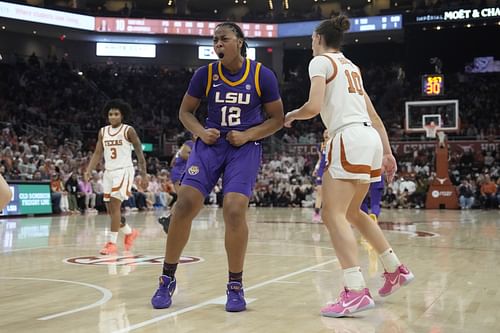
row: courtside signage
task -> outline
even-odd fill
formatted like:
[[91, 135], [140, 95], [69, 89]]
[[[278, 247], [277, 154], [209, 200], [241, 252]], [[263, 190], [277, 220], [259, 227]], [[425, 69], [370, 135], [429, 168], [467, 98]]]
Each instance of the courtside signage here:
[[489, 7], [491, 8], [473, 9], [461, 9], [445, 11], [440, 14], [434, 14], [418, 16], [415, 17], [415, 22], [420, 23], [442, 21], [464, 21], [481, 19], [500, 18], [500, 7]]
[[20, 215], [43, 214], [47, 214], [52, 213], [51, 195], [49, 183], [9, 183], [9, 186], [12, 193], [12, 200], [7, 205], [3, 211], [0, 211], [0, 215]]

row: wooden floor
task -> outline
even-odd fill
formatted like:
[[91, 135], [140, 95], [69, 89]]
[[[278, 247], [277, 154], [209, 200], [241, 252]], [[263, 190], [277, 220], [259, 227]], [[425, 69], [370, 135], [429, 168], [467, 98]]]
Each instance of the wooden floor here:
[[129, 222], [141, 232], [132, 251], [112, 258], [98, 255], [98, 249], [102, 246], [109, 223], [106, 215], [29, 218], [0, 220], [0, 332], [233, 332], [359, 332], [366, 333], [427, 332], [431, 333], [500, 332], [500, 211], [444, 211], [406, 210], [384, 211], [380, 217], [381, 225], [399, 256], [415, 273], [416, 279], [412, 284], [383, 300], [377, 295], [382, 269], [375, 254], [366, 243], [360, 240], [362, 268], [377, 305], [376, 309], [359, 314], [352, 318], [332, 319], [319, 317], [319, 308], [337, 297], [341, 287], [341, 273], [325, 227], [311, 222], [312, 209], [250, 208], [248, 213], [250, 228], [250, 239], [244, 275], [248, 310], [241, 313], [226, 313], [223, 308], [227, 270], [223, 239], [223, 223], [220, 209], [206, 207], [195, 221], [190, 240], [184, 254], [186, 264], [180, 265], [177, 273], [178, 285], [172, 308], [164, 310], [153, 310], [150, 303], [161, 268], [165, 237], [156, 219], [161, 212], [138, 213], [127, 216]]

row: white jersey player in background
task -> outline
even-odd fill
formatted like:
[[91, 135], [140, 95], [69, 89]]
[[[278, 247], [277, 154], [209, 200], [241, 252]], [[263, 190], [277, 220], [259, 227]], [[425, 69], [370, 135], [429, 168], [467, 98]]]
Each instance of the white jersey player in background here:
[[121, 229], [125, 235], [124, 240], [125, 250], [129, 250], [138, 234], [137, 230], [130, 227], [121, 216], [121, 207], [122, 201], [128, 199], [131, 194], [131, 189], [134, 179], [134, 168], [132, 158], [132, 150], [135, 150], [138, 162], [138, 166], [144, 188], [147, 188], [146, 162], [144, 157], [140, 140], [134, 128], [123, 123], [124, 118], [130, 115], [131, 111], [130, 105], [119, 99], [109, 101], [105, 106], [104, 111], [108, 116], [109, 125], [100, 129], [95, 150], [84, 175], [85, 179], [88, 180], [92, 171], [104, 155], [104, 173], [103, 178], [104, 200], [109, 215], [111, 219], [111, 231], [105, 244], [100, 253], [105, 255], [117, 252], [117, 244], [118, 231]]
[[397, 168], [396, 160], [392, 154], [386, 130], [363, 87], [360, 69], [340, 52], [344, 32], [350, 28], [350, 22], [346, 16], [339, 15], [319, 24], [312, 36], [313, 57], [309, 66], [311, 85], [309, 99], [302, 107], [288, 113], [285, 118], [285, 126], [289, 128], [294, 120], [303, 120], [313, 118], [319, 113], [330, 137], [327, 146], [327, 164], [323, 179], [323, 201], [322, 219], [329, 231], [332, 242], [343, 270], [344, 288], [336, 302], [321, 309], [322, 316], [341, 317], [374, 307], [374, 302], [370, 294], [360, 269], [357, 243], [350, 224], [354, 225], [378, 253], [385, 269], [385, 284], [379, 291], [379, 296], [387, 296], [413, 279], [413, 275], [399, 260], [391, 248], [380, 228], [360, 207], [371, 182], [380, 181], [382, 171], [386, 173], [388, 181], [392, 180]]

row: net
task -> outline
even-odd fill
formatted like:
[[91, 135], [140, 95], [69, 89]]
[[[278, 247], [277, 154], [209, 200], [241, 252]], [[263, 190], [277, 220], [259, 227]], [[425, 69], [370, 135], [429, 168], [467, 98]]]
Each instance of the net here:
[[432, 139], [436, 138], [436, 134], [438, 129], [438, 126], [432, 123], [424, 126], [424, 127], [426, 134], [426, 138], [432, 138]]

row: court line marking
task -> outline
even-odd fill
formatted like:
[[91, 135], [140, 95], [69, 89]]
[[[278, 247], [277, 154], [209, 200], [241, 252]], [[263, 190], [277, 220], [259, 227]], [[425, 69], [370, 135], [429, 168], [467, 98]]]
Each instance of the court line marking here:
[[66, 311], [42, 317], [36, 319], [38, 320], [48, 320], [60, 317], [82, 311], [90, 309], [104, 304], [109, 301], [112, 297], [112, 292], [105, 288], [92, 284], [74, 281], [62, 280], [54, 279], [36, 278], [14, 277], [0, 277], [0, 280], [31, 280], [40, 281], [59, 282], [80, 285], [92, 288], [100, 291], [103, 295], [101, 299], [91, 304], [71, 310]]
[[289, 281], [276, 281], [273, 283], [282, 284], [298, 284], [301, 282]]
[[78, 246], [78, 244], [74, 243], [66, 243], [68, 244], [63, 244], [52, 246], [44, 246], [28, 248], [16, 249], [9, 249], [0, 251], [0, 255], [3, 254], [14, 252], [28, 251], [40, 249], [51, 249], [69, 246]]
[[333, 271], [329, 270], [320, 269], [317, 269], [313, 270], [310, 271], [314, 272], [327, 272], [331, 273]]
[[[172, 317], [204, 307], [211, 304], [221, 298], [219, 296], [203, 302], [172, 312], [135, 324], [123, 329], [112, 332], [115, 333], [123, 333], [138, 329], [150, 325], [168, 318]], [[339, 261], [336, 258], [331, 260], [318, 264], [290, 273], [283, 275], [279, 277], [262, 282], [247, 288], [244, 288], [246, 292], [263, 287], [272, 283], [298, 275], [308, 271]]]

